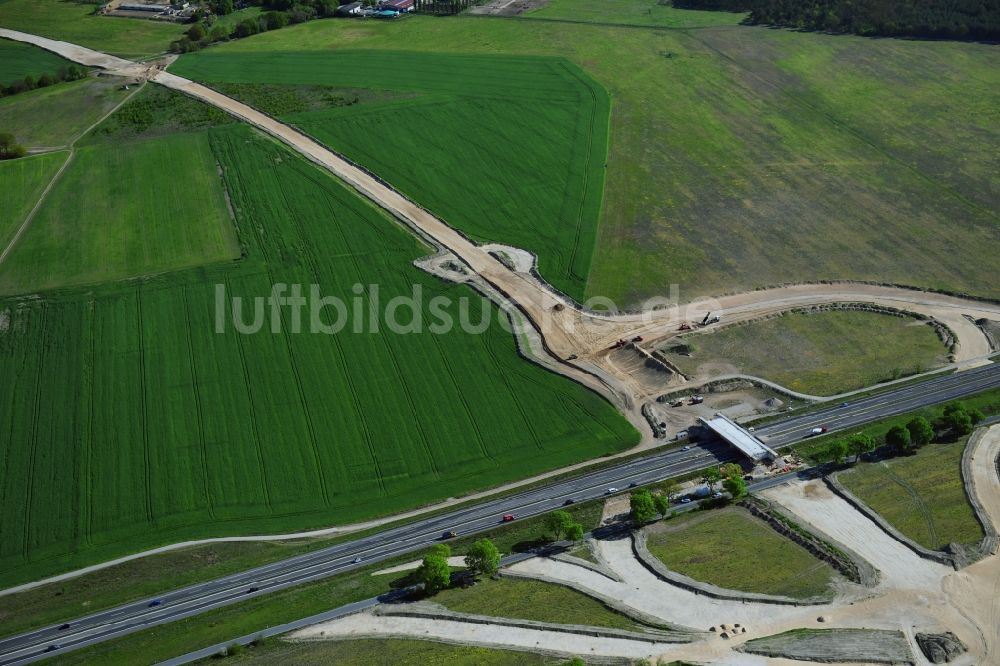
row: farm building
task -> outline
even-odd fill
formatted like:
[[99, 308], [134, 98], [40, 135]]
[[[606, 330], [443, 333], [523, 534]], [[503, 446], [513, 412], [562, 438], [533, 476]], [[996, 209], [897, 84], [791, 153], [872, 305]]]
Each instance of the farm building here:
[[341, 5], [337, 8], [336, 13], [337, 16], [356, 16], [362, 13], [363, 6], [361, 2], [352, 2], [350, 3]]
[[390, 10], [402, 13], [411, 12], [414, 8], [414, 0], [383, 0], [378, 7], [383, 10]]
[[121, 11], [140, 11], [161, 13], [171, 8], [169, 3], [137, 3], [122, 3], [116, 8]]

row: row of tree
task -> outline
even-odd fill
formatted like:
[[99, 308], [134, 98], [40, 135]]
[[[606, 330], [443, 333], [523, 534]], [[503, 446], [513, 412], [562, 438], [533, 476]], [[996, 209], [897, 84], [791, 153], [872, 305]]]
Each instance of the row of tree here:
[[[630, 495], [630, 516], [636, 524], [641, 525], [655, 519], [658, 515], [665, 518], [669, 511], [672, 496], [677, 492], [679, 486], [676, 480], [671, 479], [661, 483], [658, 493], [645, 488], [638, 489]], [[718, 467], [709, 467], [701, 473], [701, 480], [708, 485], [711, 492], [720, 484], [734, 501], [747, 495], [747, 487], [742, 467], [735, 463], [728, 463]]]
[[814, 0], [807, 2], [800, 0], [672, 0], [675, 7], [698, 9], [749, 12], [748, 23], [784, 26], [810, 30], [851, 33], [869, 36], [905, 36], [931, 38], [1000, 40], [1000, 2], [993, 0]]
[[[451, 568], [448, 561], [451, 555], [451, 548], [446, 544], [435, 544], [424, 558], [414, 577], [419, 582], [423, 584], [424, 594], [432, 595], [450, 586], [451, 582]], [[465, 557], [465, 564], [468, 570], [475, 575], [494, 575], [498, 570], [500, 559], [500, 553], [496, 546], [488, 539], [480, 539], [471, 545]]]
[[16, 159], [25, 155], [26, 151], [24, 147], [17, 143], [15, 136], [9, 132], [0, 133], [0, 160]]
[[256, 2], [247, 4], [261, 5], [270, 10], [253, 17], [249, 17], [232, 25], [222, 23], [217, 20], [217, 15], [224, 15], [233, 12], [232, 0], [224, 0], [211, 5], [214, 14], [194, 14], [194, 22], [183, 37], [171, 43], [170, 50], [176, 53], [184, 53], [198, 50], [212, 43], [242, 38], [273, 30], [279, 29], [291, 24], [303, 23], [314, 19], [334, 16], [339, 6], [338, 0], [303, 0], [294, 3], [283, 0], [269, 0], [265, 2]]
[[86, 70], [74, 64], [60, 68], [55, 74], [46, 73], [37, 77], [27, 76], [6, 86], [0, 86], [0, 98], [50, 86], [60, 82], [77, 80], [86, 76]]
[[[957, 402], [946, 405], [940, 416], [932, 422], [923, 416], [916, 416], [905, 424], [897, 424], [888, 429], [882, 438], [888, 453], [896, 455], [907, 455], [936, 440], [954, 439], [970, 434], [976, 425], [986, 417], [980, 410], [967, 408], [964, 403]], [[863, 456], [876, 450], [878, 443], [876, 439], [864, 433], [860, 433], [847, 438], [837, 439], [830, 443], [820, 458], [838, 464], [844, 464], [849, 456], [853, 456], [853, 462], [857, 462]]]

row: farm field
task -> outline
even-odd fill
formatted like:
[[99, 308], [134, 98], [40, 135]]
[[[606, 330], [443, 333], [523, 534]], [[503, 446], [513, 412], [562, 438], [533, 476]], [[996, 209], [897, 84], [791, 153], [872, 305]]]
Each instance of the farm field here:
[[[0, 371], [18, 379], [3, 388], [4, 419], [0, 567], [0, 586], [183, 538], [316, 527], [382, 515], [625, 448], [637, 441], [637, 433], [599, 396], [519, 359], [510, 335], [493, 324], [482, 335], [295, 334], [284, 320], [279, 333], [237, 334], [230, 323], [222, 336], [214, 332], [216, 283], [246, 302], [269, 295], [274, 283], [319, 284], [323, 295], [353, 299], [352, 284], [378, 285], [382, 303], [419, 285], [425, 296], [471, 297], [470, 318], [474, 323], [497, 312], [466, 289], [442, 283], [409, 264], [428, 249], [303, 160], [239, 125], [136, 142], [128, 153], [139, 164], [154, 164], [169, 144], [175, 156], [207, 147], [222, 167], [246, 259], [83, 292], [68, 290], [36, 302], [0, 306], [11, 314], [10, 332], [0, 337]], [[26, 237], [18, 252], [54, 259], [63, 247]], [[80, 159], [97, 158], [116, 143], [84, 146]], [[144, 208], [137, 202], [123, 202], [110, 219]], [[5, 281], [21, 275], [15, 255], [3, 273]], [[111, 229], [93, 216], [95, 238]], [[42, 216], [30, 229], [44, 231], [53, 220]], [[111, 258], [147, 258], [139, 251]]]
[[85, 2], [70, 2], [63, 0], [0, 0], [0, 26], [78, 44], [128, 58], [141, 58], [165, 52], [171, 42], [179, 37], [185, 30], [185, 25], [142, 19], [100, 16], [95, 15], [99, 5]]
[[579, 592], [560, 585], [533, 580], [504, 577], [497, 580], [486, 578], [468, 588], [458, 587], [442, 591], [430, 600], [455, 612], [565, 624], [572, 624], [601, 627], [632, 631], [643, 631], [649, 627], [606, 607], [598, 601]]
[[862, 463], [838, 475], [839, 479], [847, 489], [875, 510], [902, 533], [928, 549], [941, 550], [951, 543], [976, 544], [984, 537], [982, 528], [966, 498], [960, 470], [962, 454], [968, 438], [962, 438], [956, 442], [927, 444], [914, 455], [875, 463]]
[[9, 97], [0, 100], [0, 128], [14, 134], [19, 143], [29, 150], [51, 149], [66, 146], [100, 119], [128, 94], [116, 81], [107, 79], [88, 78], [77, 81], [66, 82]]
[[193, 64], [228, 54], [258, 57], [307, 50], [328, 54], [341, 50], [405, 49], [416, 52], [566, 56], [609, 91], [612, 103], [610, 145], [603, 210], [585, 295], [603, 295], [626, 307], [679, 284], [681, 300], [778, 283], [825, 279], [864, 279], [949, 289], [993, 297], [1000, 295], [990, 267], [1000, 248], [996, 233], [1000, 132], [989, 111], [1000, 103], [1000, 72], [993, 65], [993, 48], [983, 44], [866, 39], [739, 26], [680, 31], [542, 21], [463, 18], [445, 21], [413, 16], [405, 22], [370, 23], [322, 21], [291, 27], [181, 58], [175, 71], [205, 78], [234, 78], [221, 72], [198, 72]]
[[626, 25], [684, 29], [739, 24], [746, 14], [715, 11], [705, 11], [675, 8], [668, 3], [656, 0], [549, 0], [543, 6], [523, 14], [523, 18], [540, 18], [589, 23]]
[[837, 573], [829, 565], [814, 557], [802, 547], [780, 535], [765, 523], [742, 509], [733, 508], [684, 514], [646, 528], [648, 537], [647, 544], [649, 551], [672, 570], [698, 580], [729, 589], [801, 598], [826, 595]]
[[581, 299], [591, 262], [603, 187], [608, 101], [605, 92], [577, 68], [562, 60], [545, 59], [465, 57], [378, 52], [228, 54], [209, 51], [180, 59], [170, 71], [209, 82], [326, 85], [420, 92], [407, 98], [283, 116], [288, 121], [359, 162], [476, 240], [502, 242], [531, 250], [540, 256], [539, 270], [555, 286]]
[[913, 318], [861, 311], [823, 311], [819, 312], [793, 312], [776, 317], [682, 336], [673, 340], [661, 351], [686, 374], [702, 377], [729, 374], [747, 374], [768, 379], [795, 391], [815, 395], [831, 395], [934, 368], [947, 362], [948, 351], [929, 324]]
[[6, 86], [29, 75], [35, 78], [43, 74], [55, 74], [60, 68], [69, 65], [68, 61], [45, 50], [29, 45], [0, 38], [0, 86]]
[[67, 156], [67, 152], [58, 152], [13, 160], [0, 162], [0, 180], [5, 184], [0, 190], [0, 252], [6, 247], [46, 186]]
[[0, 294], [17, 294], [81, 284], [92, 284], [239, 258], [240, 250], [226, 206], [207, 135], [192, 134], [167, 137], [142, 142], [81, 147], [6, 261], [0, 267]]

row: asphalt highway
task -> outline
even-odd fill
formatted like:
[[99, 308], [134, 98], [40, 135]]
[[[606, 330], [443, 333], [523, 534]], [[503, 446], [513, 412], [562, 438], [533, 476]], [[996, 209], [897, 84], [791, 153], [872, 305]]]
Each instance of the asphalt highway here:
[[[23, 664], [201, 613], [289, 587], [339, 574], [405, 553], [423, 550], [440, 540], [443, 532], [453, 530], [462, 536], [495, 528], [505, 513], [520, 519], [544, 513], [564, 505], [567, 500], [581, 501], [602, 496], [612, 487], [625, 491], [632, 485], [642, 485], [693, 472], [736, 457], [726, 444], [707, 443], [655, 453], [592, 472], [395, 527], [367, 536], [228, 576], [176, 590], [69, 621], [69, 626], [55, 625], [0, 640], [0, 666]], [[791, 415], [756, 428], [756, 435], [776, 449], [807, 439], [812, 428], [826, 426], [832, 433], [926, 406], [945, 402], [1000, 386], [1000, 366], [993, 364], [955, 374], [942, 376], [883, 393], [799, 415]], [[755, 488], [782, 482], [783, 478], [770, 478]]]

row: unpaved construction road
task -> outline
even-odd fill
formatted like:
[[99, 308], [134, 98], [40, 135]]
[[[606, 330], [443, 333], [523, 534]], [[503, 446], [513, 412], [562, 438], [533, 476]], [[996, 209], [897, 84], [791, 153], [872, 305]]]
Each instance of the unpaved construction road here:
[[642, 335], [646, 343], [657, 344], [677, 334], [679, 325], [699, 321], [708, 311], [722, 316], [725, 323], [743, 321], [794, 308], [838, 302], [858, 302], [899, 308], [927, 315], [949, 326], [957, 337], [956, 360], [972, 360], [991, 352], [986, 336], [967, 318], [1000, 320], [1000, 304], [896, 287], [849, 283], [795, 285], [695, 301], [686, 305], [647, 310], [636, 314], [610, 315], [584, 311], [529, 272], [510, 270], [479, 245], [381, 181], [295, 129], [248, 106], [207, 87], [161, 70], [164, 63], [135, 63], [72, 44], [0, 28], [0, 37], [31, 43], [79, 63], [107, 69], [110, 73], [154, 82], [179, 91], [225, 111], [271, 135], [325, 169], [388, 212], [429, 242], [451, 253], [523, 313], [540, 334], [546, 348], [563, 374], [607, 396], [645, 435], [646, 446], [652, 439], [639, 410], [652, 396], [649, 388], [607, 360], [609, 346], [618, 340]]

